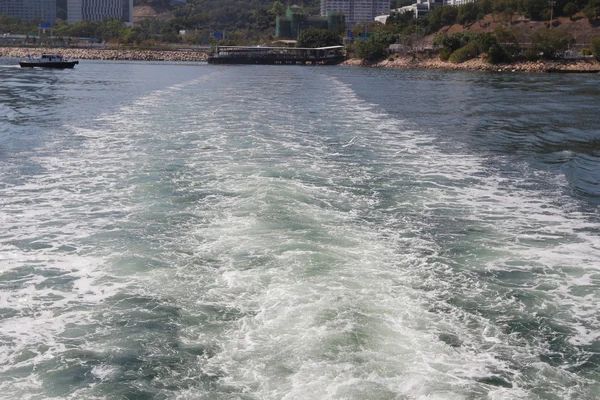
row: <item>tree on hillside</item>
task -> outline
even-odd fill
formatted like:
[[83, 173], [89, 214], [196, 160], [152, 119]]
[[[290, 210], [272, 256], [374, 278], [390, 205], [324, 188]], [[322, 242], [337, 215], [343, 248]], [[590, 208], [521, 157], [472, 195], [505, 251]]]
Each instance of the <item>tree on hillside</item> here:
[[448, 6], [438, 7], [433, 10], [426, 15], [430, 27], [434, 32], [445, 26], [448, 26], [456, 23], [458, 14], [458, 7]]
[[598, 19], [598, 17], [600, 14], [600, 0], [592, 0], [587, 3], [583, 10], [583, 13], [590, 22], [590, 23], [594, 23], [594, 21]]
[[525, 0], [525, 10], [531, 19], [536, 20], [544, 20], [547, 13], [549, 16], [548, 9], [548, 4], [547, 0]]
[[500, 44], [507, 57], [511, 59], [515, 57], [520, 53], [521, 47], [521, 43], [519, 39], [523, 39], [521, 31], [517, 29], [506, 29], [502, 27], [498, 27], [494, 30], [494, 34], [498, 43]]
[[479, 14], [479, 10], [477, 4], [472, 2], [473, 3], [468, 3], [458, 8], [458, 13], [456, 19], [458, 23], [463, 24], [467, 24], [475, 22], [477, 19], [477, 15]]
[[103, 37], [106, 41], [106, 39], [118, 39], [124, 35], [127, 28], [123, 22], [117, 19], [113, 19], [108, 21], [107, 21], [104, 27], [103, 32]]
[[272, 7], [269, 11], [268, 10], [269, 14], [276, 16], [280, 16], [285, 15], [285, 9], [284, 5], [280, 2], [281, 1], [275, 0]]
[[505, 9], [501, 15], [502, 15], [503, 19], [507, 21], [508, 23], [508, 25], [512, 25], [513, 20], [515, 12], [512, 8], [508, 7], [510, 8]]
[[384, 58], [387, 54], [389, 45], [384, 43], [374, 41], [371, 37], [368, 40], [362, 41], [355, 45], [355, 53], [358, 58], [369, 61], [373, 61]]
[[564, 52], [573, 41], [573, 38], [566, 32], [561, 30], [555, 29], [539, 28], [531, 37], [531, 39], [534, 51], [542, 53], [542, 58], [549, 59], [553, 59], [560, 53]]
[[576, 5], [572, 2], [568, 2], [563, 9], [563, 13], [571, 20], [572, 20], [573, 15], [577, 13], [578, 10]]
[[361, 41], [356, 44], [355, 51], [357, 57], [364, 60], [371, 61], [384, 58], [388, 53], [389, 46], [396, 41], [396, 35], [388, 31], [378, 31], [371, 36], [368, 40]]
[[311, 28], [305, 30], [301, 32], [298, 38], [296, 45], [297, 47], [308, 48], [326, 47], [329, 46], [341, 45], [342, 43], [340, 36], [328, 30]]

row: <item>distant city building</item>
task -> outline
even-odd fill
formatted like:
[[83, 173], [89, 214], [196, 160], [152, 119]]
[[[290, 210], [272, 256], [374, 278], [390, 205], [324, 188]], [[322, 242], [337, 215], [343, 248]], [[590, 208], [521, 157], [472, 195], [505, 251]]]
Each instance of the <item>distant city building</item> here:
[[376, 16], [387, 14], [390, 12], [390, 0], [321, 0], [321, 15], [324, 16], [329, 12], [343, 12], [346, 17], [346, 21], [349, 25], [353, 25], [359, 22], [370, 22], [374, 21]]
[[[465, 4], [468, 2], [472, 2], [475, 0], [442, 0], [420, 0], [415, 0], [417, 1], [413, 4], [389, 11], [393, 13], [397, 13], [412, 12], [415, 18], [419, 18], [425, 15], [437, 7], [444, 5], [455, 5], [450, 2], [461, 2], [461, 4]], [[385, 24], [389, 15], [381, 15], [376, 17], [375, 20], [384, 24]]]
[[133, 0], [68, 0], [67, 5], [67, 22], [70, 24], [82, 21], [97, 21], [107, 19], [118, 19], [130, 25], [133, 23]]
[[294, 5], [287, 9], [285, 16], [277, 16], [276, 21], [276, 29], [275, 38], [282, 38], [297, 39], [302, 31], [308, 29], [324, 29], [340, 34], [344, 32], [346, 26], [344, 13], [330, 12], [324, 17], [314, 16], [307, 15], [300, 6]]
[[[416, 0], [416, 2], [411, 5], [406, 6], [390, 11], [391, 12], [403, 13], [409, 11], [413, 12], [415, 18], [419, 18], [427, 14], [427, 13], [440, 6], [453, 6], [457, 7], [469, 3], [475, 2], [477, 0]], [[375, 20], [384, 24], [389, 16], [389, 12], [388, 14], [380, 15], [374, 18]]]
[[456, 6], [460, 6], [465, 4], [474, 2], [477, 0], [444, 0], [444, 5]]
[[56, 20], [56, 0], [0, 0], [0, 14], [4, 14], [14, 18], [18, 18], [22, 20], [32, 20], [39, 19], [45, 22], [54, 23]]

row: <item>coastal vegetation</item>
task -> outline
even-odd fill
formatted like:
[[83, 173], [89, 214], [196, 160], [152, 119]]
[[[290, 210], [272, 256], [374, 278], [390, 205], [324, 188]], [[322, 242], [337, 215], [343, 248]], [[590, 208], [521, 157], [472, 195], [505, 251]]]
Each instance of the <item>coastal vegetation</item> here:
[[436, 36], [433, 43], [439, 50], [439, 56], [442, 61], [448, 60], [455, 63], [463, 62], [483, 55], [486, 61], [493, 64], [525, 59], [531, 61], [539, 59], [553, 59], [564, 52], [573, 41], [572, 37], [564, 31], [539, 28], [530, 36], [527, 50], [523, 51], [523, 45], [515, 33], [498, 26], [494, 32], [475, 33], [471, 32], [459, 32], [450, 35], [443, 33]]
[[36, 32], [40, 21], [39, 20], [29, 21], [23, 20], [16, 18], [11, 17], [0, 13], [0, 34], [10, 33], [19, 34], [27, 34], [31, 32]]
[[389, 45], [395, 43], [397, 39], [396, 35], [393, 32], [382, 30], [374, 33], [366, 40], [357, 42], [353, 47], [353, 49], [357, 57], [366, 60], [373, 60], [380, 59], [386, 56], [388, 52]]
[[[590, 42], [597, 43], [595, 37], [600, 35], [600, 0], [558, 0], [551, 2], [544, 0], [481, 0], [456, 7], [450, 6], [438, 7], [421, 18], [416, 19], [411, 11], [401, 13], [392, 11], [384, 26], [374, 26], [375, 33], [366, 41], [360, 42], [355, 45], [356, 56], [367, 61], [381, 60], [388, 55], [389, 36], [376, 34], [383, 31], [394, 35], [404, 51], [418, 51], [433, 46], [439, 53], [440, 60], [460, 63], [474, 58], [481, 57], [490, 63], [501, 63], [527, 60], [554, 59], [563, 55], [567, 50], [576, 45], [586, 45], [592, 47], [587, 51], [596, 55]], [[568, 27], [561, 26], [561, 17], [566, 17], [571, 21], [578, 21], [578, 26], [587, 25], [584, 32], [571, 33]]]

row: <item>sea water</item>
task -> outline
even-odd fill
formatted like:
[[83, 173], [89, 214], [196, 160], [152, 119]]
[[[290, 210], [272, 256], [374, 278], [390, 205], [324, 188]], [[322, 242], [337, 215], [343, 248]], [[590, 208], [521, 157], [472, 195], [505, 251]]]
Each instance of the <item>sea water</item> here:
[[15, 60], [3, 59], [0, 66], [0, 398], [15, 399], [597, 399], [600, 392], [600, 142], [598, 76], [370, 69], [353, 67], [217, 66], [201, 64], [82, 61], [74, 70], [19, 69]]

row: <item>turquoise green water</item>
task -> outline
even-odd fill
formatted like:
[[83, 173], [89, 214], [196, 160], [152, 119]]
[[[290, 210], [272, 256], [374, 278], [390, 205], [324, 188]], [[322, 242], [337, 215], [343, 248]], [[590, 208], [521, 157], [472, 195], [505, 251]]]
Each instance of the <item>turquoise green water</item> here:
[[594, 399], [600, 388], [599, 270], [597, 81], [591, 76], [506, 75], [431, 71], [398, 71], [336, 67], [219, 67], [197, 64], [83, 62], [71, 71], [20, 70], [5, 59], [0, 67], [0, 270], [0, 391], [5, 398], [274, 399]]

